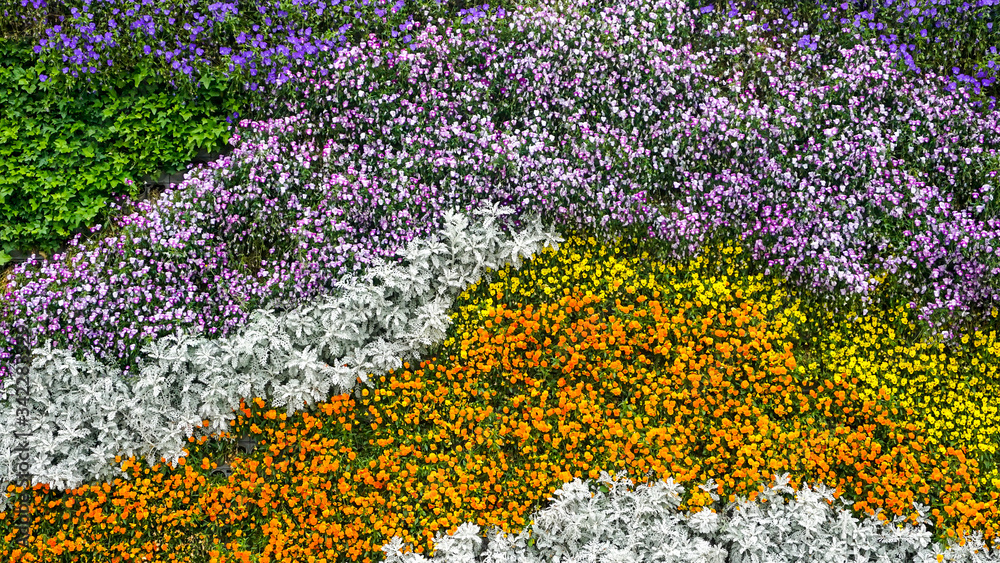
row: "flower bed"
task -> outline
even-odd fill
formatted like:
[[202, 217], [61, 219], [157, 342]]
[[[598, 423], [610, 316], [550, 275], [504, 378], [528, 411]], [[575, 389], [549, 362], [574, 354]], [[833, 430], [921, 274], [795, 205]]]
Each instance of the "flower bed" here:
[[[67, 493], [48, 492], [36, 500], [55, 514], [70, 514], [72, 505], [87, 506], [75, 519], [39, 524], [48, 538], [61, 533], [67, 538], [57, 549], [185, 554], [194, 547], [167, 540], [197, 535], [226, 546], [219, 552], [238, 559], [245, 553], [261, 553], [282, 561], [312, 556], [366, 560], [395, 535], [426, 553], [435, 535], [467, 521], [517, 532], [549, 495], [573, 478], [596, 478], [605, 470], [623, 470], [638, 481], [672, 478], [684, 485], [714, 480], [719, 495], [756, 499], [757, 487], [770, 476], [789, 472], [792, 483], [822, 482], [854, 503], [855, 513], [915, 518], [920, 505], [926, 507], [940, 539], [976, 530], [995, 536], [999, 492], [979, 478], [978, 462], [955, 450], [936, 451], [916, 429], [914, 411], [901, 411], [886, 389], [872, 401], [861, 398], [854, 381], [806, 380], [793, 352], [797, 331], [807, 321], [798, 304], [770, 281], [744, 273], [739, 246], [723, 246], [683, 264], [661, 264], [626, 242], [574, 237], [517, 270], [509, 267], [466, 290], [456, 302], [447, 339], [429, 358], [388, 371], [354, 395], [336, 395], [306, 412], [278, 414], [261, 399], [244, 402], [228, 436], [248, 435], [261, 444], [258, 454], [228, 460], [232, 475], [208, 479], [216, 461], [200, 440], [174, 468], [127, 458], [122, 465], [129, 478], [110, 489], [86, 485]], [[711, 505], [710, 498], [693, 488], [678, 505], [681, 511]], [[241, 524], [247, 520], [271, 523], [255, 530]], [[176, 494], [191, 499], [173, 506]]]
[[[0, 553], [16, 560], [93, 554], [108, 560], [379, 560], [406, 543], [428, 555], [445, 532], [460, 531], [442, 551], [472, 542], [467, 522], [520, 534], [563, 484], [622, 469], [638, 484], [670, 479], [687, 487], [674, 508], [726, 510], [694, 486], [710, 480], [730, 502], [754, 501], [760, 484], [786, 473], [791, 484], [822, 483], [864, 517], [926, 520], [934, 542], [970, 537], [996, 542], [1000, 493], [996, 454], [1000, 425], [996, 411], [998, 228], [994, 196], [1000, 122], [928, 68], [917, 78], [872, 42], [780, 41], [752, 15], [726, 18], [669, 1], [635, 2], [622, 6], [570, 1], [500, 12], [454, 27], [445, 19], [417, 21], [407, 50], [371, 38], [324, 58], [325, 75], [289, 74], [302, 89], [276, 102], [268, 119], [242, 121], [234, 130], [232, 155], [192, 172], [178, 189], [109, 225], [109, 235], [16, 269], [0, 307], [0, 378], [11, 377], [11, 353], [27, 345], [35, 355], [29, 381], [42, 390], [28, 405], [34, 488], [31, 545], [16, 548], [13, 512], [0, 513]], [[502, 207], [511, 217], [474, 228], [454, 215]], [[0, 477], [14, 477], [15, 436], [3, 436]], [[546, 545], [510, 546], [553, 549], [556, 517], [535, 518]], [[22, 417], [9, 387], [0, 403], [8, 427]], [[916, 527], [906, 557], [935, 556]], [[236, 456], [230, 440], [248, 434], [261, 446]], [[11, 486], [12, 500], [29, 499], [26, 488]], [[856, 541], [875, 542], [872, 523]], [[545, 242], [562, 241], [557, 251], [539, 252]]]

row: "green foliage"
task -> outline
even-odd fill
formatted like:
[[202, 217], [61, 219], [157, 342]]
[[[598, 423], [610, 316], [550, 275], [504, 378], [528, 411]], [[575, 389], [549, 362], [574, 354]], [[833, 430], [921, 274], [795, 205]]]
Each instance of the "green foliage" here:
[[[139, 66], [128, 77], [69, 87], [56, 69], [49, 68], [35, 57], [28, 44], [0, 40], [0, 218], [0, 265], [10, 260], [10, 250], [53, 251], [78, 231], [101, 220], [109, 200], [121, 194], [137, 197], [141, 178], [162, 171], [175, 172], [201, 150], [217, 149], [230, 138], [225, 117], [240, 109], [230, 91], [236, 86], [224, 79], [205, 77], [200, 92], [181, 96], [160, 77]], [[38, 81], [43, 73], [50, 78], [45, 82]]]

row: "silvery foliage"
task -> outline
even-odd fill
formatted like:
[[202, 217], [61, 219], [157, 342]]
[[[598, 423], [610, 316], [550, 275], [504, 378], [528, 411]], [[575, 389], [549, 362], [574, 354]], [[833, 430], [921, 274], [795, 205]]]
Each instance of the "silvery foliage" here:
[[[212, 340], [195, 333], [177, 333], [146, 345], [136, 378], [128, 382], [119, 369], [105, 365], [89, 354], [81, 363], [69, 351], [45, 347], [34, 350], [28, 378], [30, 387], [26, 420], [20, 420], [14, 399], [0, 405], [0, 427], [19, 430], [21, 437], [5, 431], [0, 438], [0, 484], [16, 481], [14, 453], [25, 441], [31, 462], [30, 474], [35, 483], [44, 482], [59, 490], [75, 488], [88, 481], [128, 478], [114, 462], [114, 456], [140, 456], [154, 462], [162, 458], [173, 466], [183, 454], [187, 438], [227, 431], [242, 398], [265, 397], [289, 414], [328, 398], [331, 391], [350, 392], [359, 381], [370, 386], [370, 378], [401, 367], [405, 359], [415, 360], [443, 339], [450, 322], [447, 311], [460, 292], [481, 278], [484, 273], [563, 241], [556, 231], [544, 228], [538, 216], [527, 218], [527, 228], [512, 240], [503, 240], [496, 219], [514, 211], [498, 205], [475, 212], [483, 218], [474, 225], [458, 212], [446, 212], [443, 232], [428, 240], [414, 240], [398, 251], [402, 263], [376, 262], [363, 277], [348, 276], [335, 294], [277, 315], [272, 310], [256, 310], [240, 333]], [[0, 494], [0, 511], [6, 507], [8, 494]]]
[[[436, 561], [451, 563], [511, 563], [658, 562], [745, 563], [835, 562], [932, 563], [941, 555], [943, 561], [985, 563], [1000, 562], [1000, 551], [991, 555], [980, 531], [964, 537], [966, 545], [933, 543], [926, 507], [914, 502], [918, 524], [905, 523], [905, 518], [895, 517], [892, 522], [883, 522], [873, 515], [859, 522], [847, 508], [835, 506], [834, 490], [821, 484], [796, 491], [788, 485], [788, 475], [777, 476], [773, 486], [761, 489], [758, 502], [741, 497], [722, 508], [712, 480], [699, 487], [708, 493], [714, 504], [697, 512], [678, 512], [684, 488], [671, 478], [635, 487], [624, 471], [614, 478], [602, 471], [597, 492], [578, 478], [557, 489], [549, 505], [531, 516], [531, 524], [515, 536], [495, 527], [482, 537], [479, 526], [464, 522], [454, 534], [436, 536], [434, 557], [404, 551], [404, 542], [397, 536], [382, 547], [387, 563], [413, 563]], [[844, 507], [853, 504], [841, 498]]]

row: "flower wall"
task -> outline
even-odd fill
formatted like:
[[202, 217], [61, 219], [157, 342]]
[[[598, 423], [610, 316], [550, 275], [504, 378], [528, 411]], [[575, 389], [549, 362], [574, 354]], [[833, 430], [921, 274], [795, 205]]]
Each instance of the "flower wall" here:
[[[583, 542], [585, 531], [560, 499], [613, 471], [658, 489], [682, 485], [669, 509], [690, 512], [696, 535], [676, 536], [682, 551], [715, 561], [725, 553], [781, 558], [819, 537], [819, 509], [796, 505], [807, 538], [796, 544], [741, 530], [775, 526], [760, 484], [818, 485], [825, 500], [842, 499], [863, 522], [851, 548], [879, 560], [871, 544], [907, 520], [891, 556], [934, 561], [946, 543], [955, 561], [974, 556], [951, 545], [969, 538], [995, 544], [998, 525], [997, 307], [1000, 242], [994, 197], [1000, 134], [997, 113], [981, 104], [992, 83], [956, 87], [929, 51], [918, 70], [905, 55], [918, 53], [863, 32], [854, 36], [760, 6], [743, 13], [665, 0], [573, 1], [511, 7], [461, 7], [460, 20], [430, 8], [414, 18], [404, 46], [381, 35], [322, 30], [326, 44], [289, 54], [303, 65], [267, 78], [268, 111], [232, 124], [233, 153], [194, 170], [156, 202], [119, 201], [110, 220], [73, 239], [66, 253], [34, 258], [12, 270], [0, 302], [0, 380], [10, 381], [15, 350], [32, 352], [27, 418], [17, 411], [14, 388], [4, 387], [0, 405], [7, 426], [27, 426], [33, 484], [13, 483], [15, 435], [0, 436], [0, 482], [8, 483], [0, 520], [0, 553], [15, 561], [62, 559], [197, 561], [381, 561], [402, 549], [458, 561], [485, 552], [477, 532], [490, 528], [495, 560], [551, 554], [612, 558], [611, 539]], [[188, 75], [217, 70], [215, 55], [196, 52], [237, 32], [224, 14], [191, 36], [173, 70]], [[317, 2], [261, 10], [266, 26], [305, 25]], [[73, 26], [86, 20], [120, 16], [110, 2], [74, 8]], [[21, 499], [32, 507], [30, 540], [20, 545], [12, 509]], [[267, 59], [273, 46], [260, 28], [242, 38]], [[94, 31], [83, 23], [46, 57]], [[154, 29], [161, 29], [164, 3], [153, 3]], [[143, 38], [133, 33], [109, 52]], [[617, 543], [613, 558], [633, 553]]]

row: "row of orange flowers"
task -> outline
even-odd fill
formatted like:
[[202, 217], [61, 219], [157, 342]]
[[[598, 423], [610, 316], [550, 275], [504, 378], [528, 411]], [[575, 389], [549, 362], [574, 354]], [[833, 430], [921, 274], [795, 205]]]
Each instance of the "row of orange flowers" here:
[[[712, 501], [694, 486], [713, 477], [725, 497], [756, 496], [757, 488], [777, 474], [790, 472], [793, 486], [821, 480], [854, 501], [859, 514], [877, 510], [913, 516], [913, 501], [929, 505], [940, 536], [976, 529], [997, 536], [999, 487], [981, 479], [979, 459], [944, 439], [930, 440], [920, 411], [902, 405], [890, 387], [860, 380], [847, 369], [825, 376], [840, 357], [832, 340], [823, 340], [810, 358], [824, 366], [802, 366], [796, 358], [796, 342], [823, 336], [806, 330], [820, 320], [773, 282], [743, 273], [739, 246], [722, 246], [682, 264], [660, 263], [632, 243], [573, 237], [556, 252], [544, 253], [519, 271], [508, 269], [465, 292], [456, 304], [450, 336], [432, 357], [376, 379], [377, 387], [357, 396], [337, 395], [314, 410], [287, 418], [257, 398], [245, 403], [232, 431], [220, 441], [193, 442], [187, 459], [176, 467], [124, 460], [131, 479], [62, 493], [35, 487], [33, 536], [27, 550], [16, 546], [10, 514], [0, 514], [0, 556], [12, 561], [381, 561], [380, 546], [396, 535], [427, 553], [435, 536], [468, 521], [518, 532], [564, 481], [625, 469], [636, 482], [672, 477], [686, 486], [683, 509], [699, 509]], [[233, 456], [230, 438], [246, 433], [262, 443], [250, 456]], [[210, 476], [211, 469], [228, 459], [232, 466], [230, 477]], [[981, 426], [996, 428], [995, 417]]]

